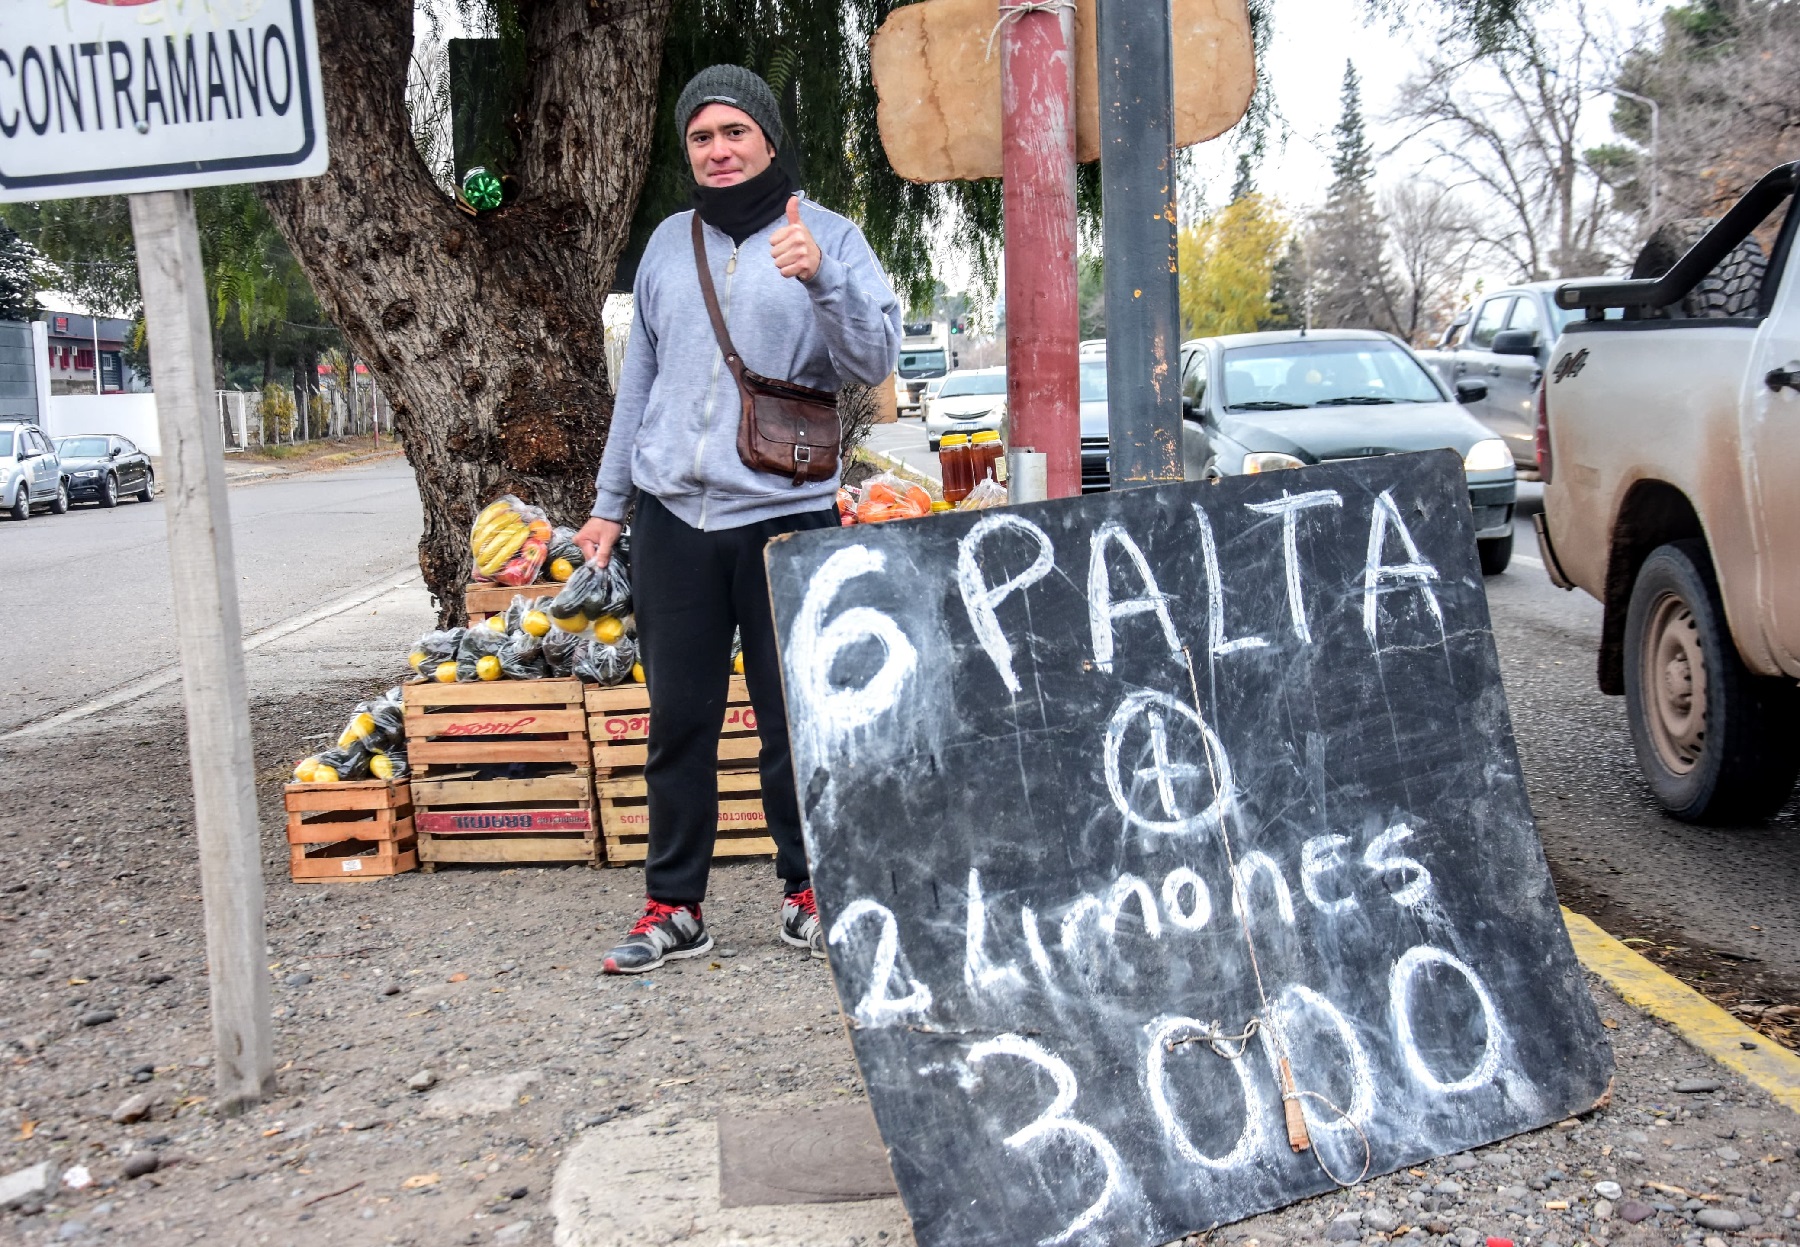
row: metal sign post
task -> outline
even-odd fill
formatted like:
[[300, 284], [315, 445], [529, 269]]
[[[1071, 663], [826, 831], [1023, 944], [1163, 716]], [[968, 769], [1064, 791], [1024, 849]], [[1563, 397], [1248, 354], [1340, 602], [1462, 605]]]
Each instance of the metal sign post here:
[[1111, 485], [1118, 489], [1183, 480], [1174, 125], [1173, 33], [1170, 0], [1099, 0], [1097, 32], [1100, 89], [1101, 163], [1104, 208], [1103, 235]]
[[163, 0], [13, 0], [0, 33], [0, 83], [0, 202], [128, 193], [164, 449], [165, 506], [201, 869], [219, 1108], [238, 1112], [275, 1091], [260, 846], [243, 648], [220, 425], [214, 412], [210, 319], [191, 192], [193, 187], [316, 175], [328, 165], [312, 0], [258, 0], [218, 7]]

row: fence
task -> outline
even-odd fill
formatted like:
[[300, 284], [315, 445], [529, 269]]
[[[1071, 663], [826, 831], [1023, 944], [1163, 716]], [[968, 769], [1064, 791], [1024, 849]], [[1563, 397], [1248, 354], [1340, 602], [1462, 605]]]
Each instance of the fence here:
[[287, 401], [265, 405], [264, 391], [217, 390], [217, 408], [227, 450], [241, 450], [327, 438], [393, 436], [392, 406], [371, 379], [355, 384], [353, 394], [347, 394], [335, 384], [328, 384], [308, 396], [297, 389], [279, 391]]

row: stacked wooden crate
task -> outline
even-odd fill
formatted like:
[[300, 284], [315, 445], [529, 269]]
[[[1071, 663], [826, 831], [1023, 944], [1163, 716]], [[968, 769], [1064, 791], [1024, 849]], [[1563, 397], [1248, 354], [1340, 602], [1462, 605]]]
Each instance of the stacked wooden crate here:
[[[648, 826], [647, 789], [643, 776], [649, 724], [648, 689], [634, 684], [608, 688], [588, 688], [585, 700], [607, 864], [630, 864], [646, 859]], [[735, 676], [730, 679], [726, 714], [719, 744], [719, 816], [715, 858], [773, 854], [776, 846], [766, 831], [757, 761], [760, 748], [755, 715], [743, 677]]]
[[407, 779], [393, 781], [375, 780], [329, 783], [292, 783], [285, 786], [284, 802], [288, 815], [287, 838], [290, 849], [290, 879], [299, 884], [377, 879], [413, 870], [418, 866], [412, 800]]
[[415, 683], [404, 687], [406, 726], [420, 860], [427, 872], [444, 863], [545, 862], [598, 862], [598, 830], [594, 816], [593, 783], [581, 681], [570, 678], [449, 684]]
[[521, 586], [510, 586], [479, 582], [466, 584], [464, 595], [468, 626], [474, 626], [509, 609], [515, 596], [521, 596], [531, 601], [553, 598], [563, 589], [561, 582], [547, 581]]

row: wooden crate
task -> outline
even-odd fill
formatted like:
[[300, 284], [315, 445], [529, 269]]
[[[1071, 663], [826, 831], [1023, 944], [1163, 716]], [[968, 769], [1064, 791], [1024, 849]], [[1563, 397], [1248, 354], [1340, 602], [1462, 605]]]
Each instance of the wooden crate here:
[[[754, 770], [732, 770], [718, 773], [720, 800], [714, 858], [775, 854], [776, 846], [766, 832], [766, 821], [760, 794], [760, 774]], [[605, 860], [611, 866], [645, 861], [647, 854], [648, 819], [646, 785], [641, 775], [599, 779], [596, 784], [605, 843]]]
[[290, 848], [290, 878], [297, 883], [318, 883], [375, 879], [415, 870], [419, 863], [409, 782], [404, 779], [396, 781], [372, 780], [319, 784], [287, 784], [283, 802], [288, 813], [287, 838]]
[[586, 767], [590, 759], [581, 680], [570, 678], [446, 684], [419, 682], [403, 686], [408, 759], [417, 772], [442, 764], [573, 763]]
[[510, 586], [481, 582], [472, 582], [466, 585], [464, 594], [468, 625], [474, 626], [509, 608], [514, 596], [523, 596], [529, 599], [548, 598], [556, 596], [564, 586], [560, 581], [543, 581], [523, 586]]
[[491, 778], [492, 767], [434, 763], [415, 773], [413, 781], [416, 806], [414, 817], [422, 868], [429, 873], [443, 863], [599, 862], [599, 835], [595, 818], [591, 769], [579, 763], [530, 763], [511, 768], [524, 774]]
[[[597, 776], [604, 778], [641, 776], [648, 752], [649, 702], [647, 687], [639, 683], [606, 688], [588, 688], [585, 697], [588, 730], [593, 746], [593, 760]], [[727, 706], [719, 744], [719, 766], [741, 771], [747, 762], [753, 764], [760, 754], [760, 741], [756, 729], [756, 718], [743, 676], [730, 677]]]

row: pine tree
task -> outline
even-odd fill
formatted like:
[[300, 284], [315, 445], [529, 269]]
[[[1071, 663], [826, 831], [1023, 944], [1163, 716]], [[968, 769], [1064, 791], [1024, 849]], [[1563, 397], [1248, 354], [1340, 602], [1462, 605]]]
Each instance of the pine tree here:
[[1229, 202], [1234, 203], [1250, 195], [1257, 193], [1253, 175], [1253, 164], [1251, 154], [1246, 152], [1239, 154], [1234, 182], [1231, 190]]
[[1316, 327], [1393, 328], [1390, 310], [1392, 280], [1385, 259], [1385, 230], [1374, 196], [1374, 154], [1366, 135], [1360, 100], [1360, 83], [1353, 63], [1347, 61], [1342, 91], [1342, 113], [1334, 129], [1337, 147], [1331, 160], [1333, 179], [1323, 208], [1315, 215], [1309, 234], [1308, 249], [1312, 273], [1312, 322]]
[[0, 321], [29, 321], [36, 312], [36, 284], [33, 274], [33, 257], [30, 249], [11, 228], [0, 222]]

